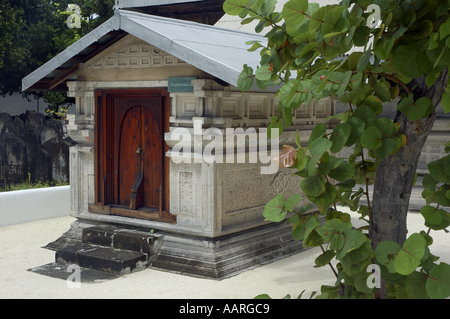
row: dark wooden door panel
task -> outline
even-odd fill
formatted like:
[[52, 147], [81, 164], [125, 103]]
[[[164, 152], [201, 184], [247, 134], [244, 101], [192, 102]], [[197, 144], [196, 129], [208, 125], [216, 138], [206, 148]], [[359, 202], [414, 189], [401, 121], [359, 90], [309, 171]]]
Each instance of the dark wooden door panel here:
[[169, 117], [168, 98], [164, 91], [148, 90], [103, 90], [96, 92], [97, 99], [96, 114], [96, 203], [90, 207], [91, 212], [112, 214], [170, 222], [176, 222], [176, 216], [170, 215], [167, 211], [169, 203], [168, 170], [168, 159], [164, 156], [167, 149], [163, 139], [164, 132], [168, 131], [168, 121]]
[[140, 154], [136, 151], [143, 146], [141, 144], [142, 134], [139, 125], [141, 114], [140, 113], [141, 106], [137, 105], [130, 108], [123, 118], [119, 136], [119, 147], [117, 151], [117, 155], [119, 159], [118, 164], [118, 179], [117, 186], [119, 195], [117, 201], [117, 203], [125, 205], [130, 205], [130, 197], [132, 188], [140, 171]]

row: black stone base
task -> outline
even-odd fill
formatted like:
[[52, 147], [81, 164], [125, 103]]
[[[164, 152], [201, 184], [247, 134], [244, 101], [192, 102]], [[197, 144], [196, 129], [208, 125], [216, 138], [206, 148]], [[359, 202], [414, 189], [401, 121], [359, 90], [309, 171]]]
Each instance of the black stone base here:
[[[28, 271], [39, 274], [54, 278], [57, 278], [65, 280], [74, 281], [72, 278], [68, 278], [74, 273], [74, 269], [70, 268], [68, 264], [54, 262], [40, 266], [28, 269]], [[115, 279], [121, 276], [110, 272], [100, 271], [93, 269], [84, 268], [80, 267], [79, 279], [81, 283], [100, 283]]]
[[[100, 224], [94, 221], [78, 220], [72, 224], [72, 228], [60, 238], [45, 247], [57, 251], [57, 258], [65, 262], [74, 262], [83, 264], [83, 257], [92, 257], [90, 252], [74, 252], [84, 245], [99, 245], [117, 250], [127, 249], [148, 255], [145, 267], [153, 269], [208, 279], [220, 280], [231, 277], [249, 270], [304, 251], [301, 241], [293, 241], [291, 224], [274, 223], [215, 238], [194, 236], [160, 231], [156, 234], [151, 234], [143, 229], [136, 230], [126, 229], [118, 225]], [[133, 271], [133, 266], [129, 266], [124, 262], [119, 262], [119, 266], [111, 264], [107, 259], [114, 259], [113, 255], [107, 255], [106, 251], [102, 251], [103, 257], [96, 256], [97, 261], [89, 266], [108, 270], [119, 274], [127, 268]], [[133, 263], [143, 266], [143, 262], [139, 259]], [[99, 250], [96, 254], [100, 254]]]

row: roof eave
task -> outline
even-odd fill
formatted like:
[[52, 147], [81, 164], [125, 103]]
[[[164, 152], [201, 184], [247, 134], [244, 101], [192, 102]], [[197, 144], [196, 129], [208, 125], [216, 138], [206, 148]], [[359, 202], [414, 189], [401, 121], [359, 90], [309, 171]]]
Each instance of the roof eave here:
[[[22, 79], [22, 91], [31, 91], [48, 90], [48, 88], [38, 88], [30, 89], [34, 86], [48, 74], [48, 70], [54, 70], [75, 56], [90, 45], [97, 41], [102, 37], [112, 31], [120, 29], [120, 15], [115, 14], [115, 15], [79, 40], [68, 47], [63, 51], [37, 69]], [[71, 72], [77, 72], [72, 69]], [[60, 84], [58, 82], [55, 87]]]

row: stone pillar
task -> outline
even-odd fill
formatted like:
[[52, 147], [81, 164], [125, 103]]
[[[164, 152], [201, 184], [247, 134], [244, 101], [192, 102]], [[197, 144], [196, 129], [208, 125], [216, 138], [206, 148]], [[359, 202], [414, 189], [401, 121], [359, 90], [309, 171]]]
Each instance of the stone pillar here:
[[88, 204], [94, 202], [95, 187], [94, 174], [94, 137], [95, 111], [94, 88], [85, 82], [67, 82], [69, 90], [67, 96], [76, 98], [75, 113], [69, 115], [67, 128], [68, 134], [77, 144], [71, 147], [69, 151], [71, 200], [71, 208], [72, 214], [76, 215], [88, 212]]

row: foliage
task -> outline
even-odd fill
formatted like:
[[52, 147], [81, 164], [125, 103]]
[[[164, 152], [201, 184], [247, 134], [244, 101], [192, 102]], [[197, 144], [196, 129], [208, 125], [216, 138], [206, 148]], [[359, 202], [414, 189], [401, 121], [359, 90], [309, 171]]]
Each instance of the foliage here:
[[44, 181], [46, 182], [41, 181], [31, 182], [31, 176], [29, 172], [28, 175], [28, 179], [23, 181], [22, 183], [14, 184], [10, 184], [5, 181], [5, 186], [4, 187], [0, 187], [0, 192], [12, 191], [23, 190], [39, 188], [43, 188], [59, 186], [65, 186], [69, 184], [67, 183], [58, 182], [52, 181]]
[[[67, 18], [70, 13], [66, 12], [69, 3], [74, 3], [74, 1], [66, 0], [55, 1], [45, 0], [4, 0], [0, 6], [0, 27], [2, 31], [0, 35], [0, 95], [10, 95], [21, 90], [21, 80], [30, 73], [86, 34], [111, 17], [113, 13], [114, 0], [76, 0], [81, 9], [81, 28], [67, 28]], [[57, 111], [59, 106], [73, 102], [61, 93], [54, 93], [47, 97], [53, 111]]]
[[[332, 96], [349, 105], [347, 111], [331, 116], [341, 122], [329, 131], [324, 124], [319, 124], [313, 129], [306, 149], [297, 138], [295, 161], [291, 166], [302, 179], [300, 186], [309, 201], [317, 205], [320, 214], [307, 214], [313, 206], [297, 207], [303, 198], [298, 194], [285, 200], [281, 193], [266, 205], [264, 215], [267, 220], [278, 222], [285, 220], [291, 224], [294, 239], [303, 241], [304, 246], [321, 248], [323, 253], [317, 257], [315, 267], [330, 266], [336, 274], [336, 283], [332, 286], [322, 286], [319, 298], [376, 298], [377, 289], [368, 287], [367, 283], [370, 273], [365, 269], [374, 262], [380, 267], [382, 279], [387, 283], [387, 298], [445, 298], [450, 296], [450, 265], [435, 262], [439, 259], [430, 252], [432, 241], [429, 230], [445, 230], [450, 224], [450, 214], [440, 207], [450, 207], [450, 155], [429, 164], [429, 173], [423, 179], [425, 190], [422, 194], [428, 204], [421, 210], [428, 231], [413, 234], [401, 245], [391, 241], [382, 242], [374, 250], [365, 231], [368, 227], [354, 230], [348, 214], [338, 211], [336, 205], [348, 206], [365, 220], [370, 219], [371, 207], [368, 186], [374, 182], [380, 160], [393, 155], [406, 145], [407, 140], [398, 123], [381, 116], [384, 103], [399, 98], [397, 109], [413, 121], [428, 117], [435, 111], [432, 101], [416, 92], [409, 82], [426, 74], [426, 84], [431, 87], [450, 62], [450, 1], [410, 0], [342, 0], [340, 4], [323, 6], [303, 0], [289, 0], [280, 12], [274, 12], [276, 0], [225, 0], [224, 9], [228, 14], [241, 16], [243, 24], [256, 21], [256, 33], [268, 26], [267, 41], [249, 41], [249, 51], [259, 50], [261, 57], [260, 66], [255, 70], [245, 64], [237, 82], [240, 91], [248, 91], [255, 81], [261, 90], [270, 85], [278, 85], [280, 119], [274, 116], [269, 127], [283, 129], [291, 126], [293, 110], [312, 100]], [[373, 15], [367, 9], [371, 3], [381, 8], [380, 24], [372, 21]], [[333, 156], [345, 147], [353, 147], [353, 154], [347, 159]], [[450, 87], [442, 97], [444, 112], [450, 112]], [[365, 195], [368, 205], [360, 205], [359, 201]], [[319, 215], [324, 216], [325, 222], [321, 224]], [[332, 263], [333, 259], [337, 261], [336, 270]], [[445, 150], [450, 152], [450, 143]], [[350, 51], [349, 56], [341, 56]]]

